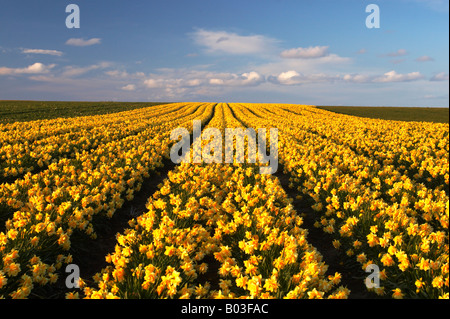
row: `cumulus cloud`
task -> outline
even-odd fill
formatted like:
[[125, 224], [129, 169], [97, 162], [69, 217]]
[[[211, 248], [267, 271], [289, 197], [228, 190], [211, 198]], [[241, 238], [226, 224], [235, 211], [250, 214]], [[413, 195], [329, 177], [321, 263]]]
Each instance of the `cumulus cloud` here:
[[329, 50], [329, 46], [314, 46], [316, 47], [312, 47], [302, 48], [302, 47], [285, 50], [286, 51], [281, 52], [280, 56], [283, 58], [296, 59], [311, 59], [324, 57], [329, 55], [328, 48]]
[[37, 74], [48, 73], [51, 69], [55, 67], [55, 64], [47, 65], [38, 62], [24, 68], [16, 68], [0, 67], [0, 75], [7, 75], [26, 74]]
[[24, 49], [23, 48], [22, 53], [29, 54], [42, 54], [58, 56], [62, 56], [63, 54], [63, 52], [55, 50], [34, 49], [33, 49]]
[[221, 53], [241, 55], [256, 54], [264, 54], [273, 51], [279, 41], [262, 35], [240, 35], [236, 33], [221, 31], [211, 31], [203, 29], [198, 29], [190, 35], [196, 44], [205, 47], [208, 53]]
[[79, 46], [89, 46], [102, 43], [100, 38], [93, 38], [86, 40], [82, 38], [71, 38], [66, 41], [66, 45]]
[[243, 73], [240, 77], [240, 79], [243, 85], [256, 85], [265, 81], [265, 77], [260, 74], [254, 71], [247, 73]]
[[164, 83], [168, 83], [171, 81], [167, 80], [159, 79], [149, 78], [151, 79], [147, 79], [144, 81], [144, 85], [148, 88], [159, 88], [164, 87]]
[[449, 74], [445, 73], [446, 72], [443, 72], [439, 73], [435, 75], [430, 78], [430, 81], [448, 81], [449, 79]]
[[292, 70], [284, 72], [281, 73], [277, 76], [269, 76], [268, 80], [273, 83], [281, 84], [286, 85], [292, 85], [299, 84], [301, 79], [301, 75], [296, 71]]

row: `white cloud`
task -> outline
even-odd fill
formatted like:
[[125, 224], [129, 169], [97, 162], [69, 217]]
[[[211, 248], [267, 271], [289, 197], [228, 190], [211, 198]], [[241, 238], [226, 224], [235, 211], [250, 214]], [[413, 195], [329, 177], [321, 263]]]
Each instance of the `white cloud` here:
[[329, 50], [329, 46], [314, 46], [316, 47], [301, 48], [303, 47], [295, 48], [283, 51], [280, 55], [282, 58], [297, 59], [312, 59], [324, 57], [329, 55], [328, 48]]
[[299, 73], [293, 70], [289, 71], [283, 72], [276, 76], [270, 76], [269, 79], [270, 82], [275, 83], [286, 85], [290, 85], [299, 84], [300, 82], [301, 77]]
[[225, 83], [223, 79], [216, 78], [212, 78], [210, 79], [209, 80], [209, 84], [214, 85], [224, 85], [224, 83]]
[[127, 91], [132, 91], [136, 90], [136, 86], [133, 84], [129, 84], [124, 86], [120, 89]]
[[254, 86], [264, 82], [266, 78], [257, 72], [253, 71], [248, 73], [236, 74], [230, 73], [216, 74], [212, 76], [209, 80], [209, 84], [213, 85], [234, 86]]
[[248, 73], [244, 73], [240, 76], [240, 80], [241, 80], [243, 85], [256, 85], [265, 81], [264, 76], [254, 71]]
[[101, 62], [101, 63], [88, 66], [84, 67], [70, 66], [65, 67], [63, 72], [62, 75], [64, 77], [73, 77], [82, 75], [93, 70], [102, 69], [109, 67], [111, 64], [107, 62]]
[[370, 75], [354, 74], [346, 74], [343, 76], [343, 80], [348, 82], [359, 83], [366, 83], [371, 82], [371, 81], [373, 77], [369, 76]]
[[258, 65], [252, 66], [252, 69], [257, 72], [264, 75], [277, 75], [285, 71], [294, 70], [306, 74], [317, 74], [334, 72], [349, 72], [347, 71], [342, 71], [346, 69], [353, 63], [353, 59], [348, 57], [343, 57], [333, 53], [328, 53], [327, 55], [315, 58], [282, 58], [278, 53], [277, 57], [265, 63], [262, 63]]
[[150, 78], [151, 79], [147, 79], [144, 81], [144, 85], [148, 88], [160, 88], [164, 86], [164, 80], [160, 79], [156, 79]]
[[[184, 101], [191, 100], [200, 101], [223, 100], [240, 102], [251, 101], [266, 101], [279, 102], [300, 101], [307, 104], [348, 103], [348, 95], [357, 103], [370, 96], [370, 103], [380, 103], [389, 99], [394, 105], [401, 96], [410, 99], [412, 104], [417, 103], [414, 92], [419, 93], [424, 104], [430, 101], [442, 101], [437, 98], [424, 100], [423, 95], [442, 96], [441, 88], [446, 82], [435, 83], [418, 81], [424, 77], [418, 72], [405, 73], [389, 72], [374, 72], [348, 73], [327, 68], [319, 69], [316, 64], [312, 70], [290, 68], [272, 73], [262, 72], [256, 68], [246, 72], [216, 72], [206, 68], [162, 68], [149, 75], [141, 72], [129, 73], [121, 68], [117, 70], [99, 70], [83, 77], [68, 77], [64, 72], [76, 70], [75, 66], [70, 69], [62, 68], [47, 74], [32, 74], [28, 78], [37, 82], [31, 89], [37, 92], [59, 92], [88, 99], [93, 97], [107, 99], [109, 95], [123, 99], [158, 101]], [[448, 80], [448, 74], [440, 73], [435, 75], [435, 80]], [[302, 65], [308, 61], [287, 59], [285, 64], [297, 62]], [[95, 69], [91, 65], [80, 69]], [[36, 66], [35, 71], [40, 70]]]
[[85, 40], [82, 38], [71, 38], [66, 41], [67, 46], [68, 45], [77, 46], [89, 46], [102, 43], [100, 38], [93, 38], [86, 40]]
[[424, 62], [433, 61], [435, 60], [431, 57], [426, 55], [419, 57], [416, 59], [414, 60], [418, 62]]
[[55, 50], [34, 49], [33, 49], [24, 49], [23, 48], [22, 53], [31, 54], [42, 54], [58, 56], [62, 56], [63, 54], [63, 52]]
[[197, 45], [205, 47], [208, 53], [221, 53], [241, 55], [256, 54], [266, 54], [274, 50], [278, 41], [274, 39], [261, 35], [241, 35], [234, 33], [223, 31], [210, 31], [202, 29], [199, 29], [194, 32], [191, 35]]
[[265, 78], [260, 72], [253, 71], [238, 73], [223, 72], [223, 73], [206, 70], [192, 69], [188, 68], [176, 69], [160, 69], [158, 73], [152, 73], [144, 80], [137, 85], [146, 88], [141, 91], [152, 96], [156, 99], [165, 100], [199, 99], [205, 97], [219, 96], [223, 94], [248, 90], [259, 86], [266, 82]]
[[290, 71], [283, 72], [277, 75], [272, 75], [268, 77], [268, 81], [275, 84], [286, 85], [296, 85], [312, 83], [329, 83], [338, 82], [363, 83], [379, 83], [402, 82], [416, 81], [424, 78], [424, 76], [418, 72], [413, 72], [406, 74], [399, 74], [394, 71], [388, 72], [382, 75], [354, 74], [335, 75], [324, 73], [319, 73], [303, 74], [291, 69]]
[[430, 81], [448, 81], [449, 79], [449, 74], [445, 73], [446, 72], [442, 72], [440, 73], [439, 73], [430, 78]]
[[424, 76], [419, 72], [413, 72], [406, 74], [398, 74], [396, 71], [392, 70], [393, 71], [386, 72], [383, 76], [375, 78], [373, 81], [376, 82], [380, 82], [384, 83], [391, 82], [405, 82], [419, 80], [424, 78]]
[[268, 81], [275, 84], [286, 85], [295, 85], [311, 83], [332, 82], [340, 80], [340, 76], [336, 75], [331, 75], [323, 73], [319, 73], [309, 74], [305, 75], [294, 70], [283, 72], [278, 75], [273, 75], [268, 77]]
[[347, 74], [342, 77], [344, 81], [356, 83], [381, 83], [402, 82], [407, 82], [419, 80], [423, 79], [425, 77], [419, 72], [413, 72], [405, 74], [400, 74], [393, 70], [388, 72], [387, 72], [382, 75], [374, 75], [352, 74]]
[[300, 72], [300, 69], [287, 69], [287, 71], [272, 73], [262, 72], [258, 70], [242, 73], [223, 73], [185, 69], [161, 69], [159, 74], [152, 74], [142, 82], [145, 87], [155, 92], [163, 92], [181, 90], [186, 94], [223, 88], [236, 89], [246, 87], [256, 87], [267, 83], [267, 85], [292, 86], [309, 84], [341, 82], [342, 83], [379, 83], [408, 82], [422, 79], [425, 77], [419, 72], [414, 72], [402, 74], [395, 71], [387, 72], [383, 74], [357, 74], [336, 73], [330, 70], [326, 71], [322, 71], [316, 70]]
[[41, 63], [38, 62], [24, 68], [16, 68], [0, 67], [0, 75], [5, 75], [26, 74], [37, 74], [48, 73], [51, 69], [55, 67], [55, 64], [47, 65], [47, 66]]
[[186, 86], [191, 87], [197, 87], [201, 85], [202, 85], [203, 81], [204, 80], [198, 79], [193, 79], [186, 81]]
[[188, 80], [181, 78], [170, 78], [163, 76], [158, 76], [152, 75], [152, 78], [147, 79], [143, 82], [146, 87], [151, 89], [156, 88], [179, 88], [183, 87], [188, 86], [188, 82], [191, 82], [193, 80]]
[[228, 86], [232, 87], [249, 86], [256, 86], [265, 81], [264, 76], [254, 71], [240, 74], [230, 73], [218, 73], [203, 71], [181, 70], [174, 72], [171, 69], [161, 74], [152, 74], [150, 78], [147, 79], [143, 82], [146, 87], [151, 89], [162, 88], [194, 88], [202, 86]]

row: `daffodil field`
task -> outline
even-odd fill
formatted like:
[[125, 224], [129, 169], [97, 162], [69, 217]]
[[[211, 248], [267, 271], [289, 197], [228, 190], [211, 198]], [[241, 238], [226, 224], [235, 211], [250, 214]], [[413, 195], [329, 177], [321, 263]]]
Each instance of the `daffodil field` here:
[[[76, 262], [71, 252], [95, 242], [104, 225], [149, 182], [163, 170], [175, 142], [170, 133], [181, 126], [193, 134], [193, 121], [199, 120], [204, 128], [217, 128], [223, 133], [226, 128], [278, 128], [278, 168], [287, 178], [297, 200], [309, 201], [314, 213], [315, 227], [332, 236], [334, 249], [364, 270], [369, 265], [379, 266], [380, 286], [369, 289], [374, 298], [449, 298], [449, 124], [378, 120], [333, 113], [313, 106], [280, 104], [190, 103], [165, 104], [112, 114], [0, 124], [0, 298], [44, 298], [65, 281], [65, 266]], [[175, 166], [147, 199], [145, 213], [129, 220], [127, 227], [110, 240], [117, 242], [114, 250], [102, 257], [107, 265], [91, 278], [84, 278], [82, 268], [79, 289], [65, 289], [65, 298], [208, 298], [276, 298], [348, 298], [351, 292], [344, 284], [340, 273], [331, 273], [321, 253], [309, 242], [301, 211], [296, 210], [293, 201], [274, 174], [260, 174], [260, 162], [198, 163], [187, 161]], [[249, 144], [248, 139], [235, 139], [233, 144], [242, 143]], [[202, 149], [209, 147], [208, 140], [201, 139]]]

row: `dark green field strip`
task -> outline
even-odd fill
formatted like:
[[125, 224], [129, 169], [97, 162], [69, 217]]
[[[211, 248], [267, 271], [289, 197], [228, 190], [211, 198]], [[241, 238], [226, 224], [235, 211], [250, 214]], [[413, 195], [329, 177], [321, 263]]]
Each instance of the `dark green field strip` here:
[[317, 106], [318, 108], [337, 113], [361, 117], [364, 117], [376, 119], [403, 121], [418, 121], [440, 123], [449, 123], [449, 108], [436, 108], [414, 107], [364, 107], [342, 106]]

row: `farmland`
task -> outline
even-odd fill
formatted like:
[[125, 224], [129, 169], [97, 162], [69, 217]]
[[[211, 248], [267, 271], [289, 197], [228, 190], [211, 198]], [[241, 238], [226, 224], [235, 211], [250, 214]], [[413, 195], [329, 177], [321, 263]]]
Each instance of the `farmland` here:
[[0, 123], [9, 123], [19, 121], [25, 121], [49, 119], [74, 117], [77, 116], [84, 116], [105, 114], [136, 109], [160, 104], [162, 103], [129, 102], [125, 103], [113, 102], [75, 102], [53, 101], [32, 101], [0, 100]]
[[[86, 113], [76, 114], [68, 108], [64, 116], [19, 119], [17, 111], [0, 125], [0, 297], [11, 298], [253, 298], [347, 298], [353, 294], [346, 281], [346, 267], [362, 274], [370, 264], [379, 267], [380, 285], [363, 292], [373, 298], [448, 298], [449, 126], [442, 123], [372, 119], [331, 112], [314, 106], [283, 104], [202, 103], [186, 102], [154, 105], [134, 104], [127, 110], [118, 113], [115, 105], [109, 105], [111, 112], [86, 109]], [[194, 120], [201, 121], [202, 128], [216, 128], [224, 135], [226, 128], [278, 128], [278, 173], [260, 174], [261, 160], [227, 163], [222, 152], [220, 161], [209, 163], [182, 162], [176, 165], [170, 161], [170, 152], [176, 141], [170, 137], [175, 128], [184, 128], [194, 137]], [[314, 233], [330, 240], [330, 247], [344, 262], [340, 273], [321, 250]], [[80, 289], [70, 289], [64, 286], [67, 264], [79, 265], [81, 269]], [[192, 144], [199, 142], [206, 155], [217, 150], [208, 139], [192, 140]], [[125, 222], [109, 239], [105, 234], [117, 218]], [[92, 263], [93, 269], [86, 269], [86, 254], [105, 263]], [[111, 249], [91, 249], [107, 237]], [[139, 213], [128, 214], [127, 210], [134, 205], [145, 206]], [[235, 139], [233, 145], [244, 142], [248, 147], [249, 139]], [[271, 149], [273, 139], [268, 139], [267, 150]]]

